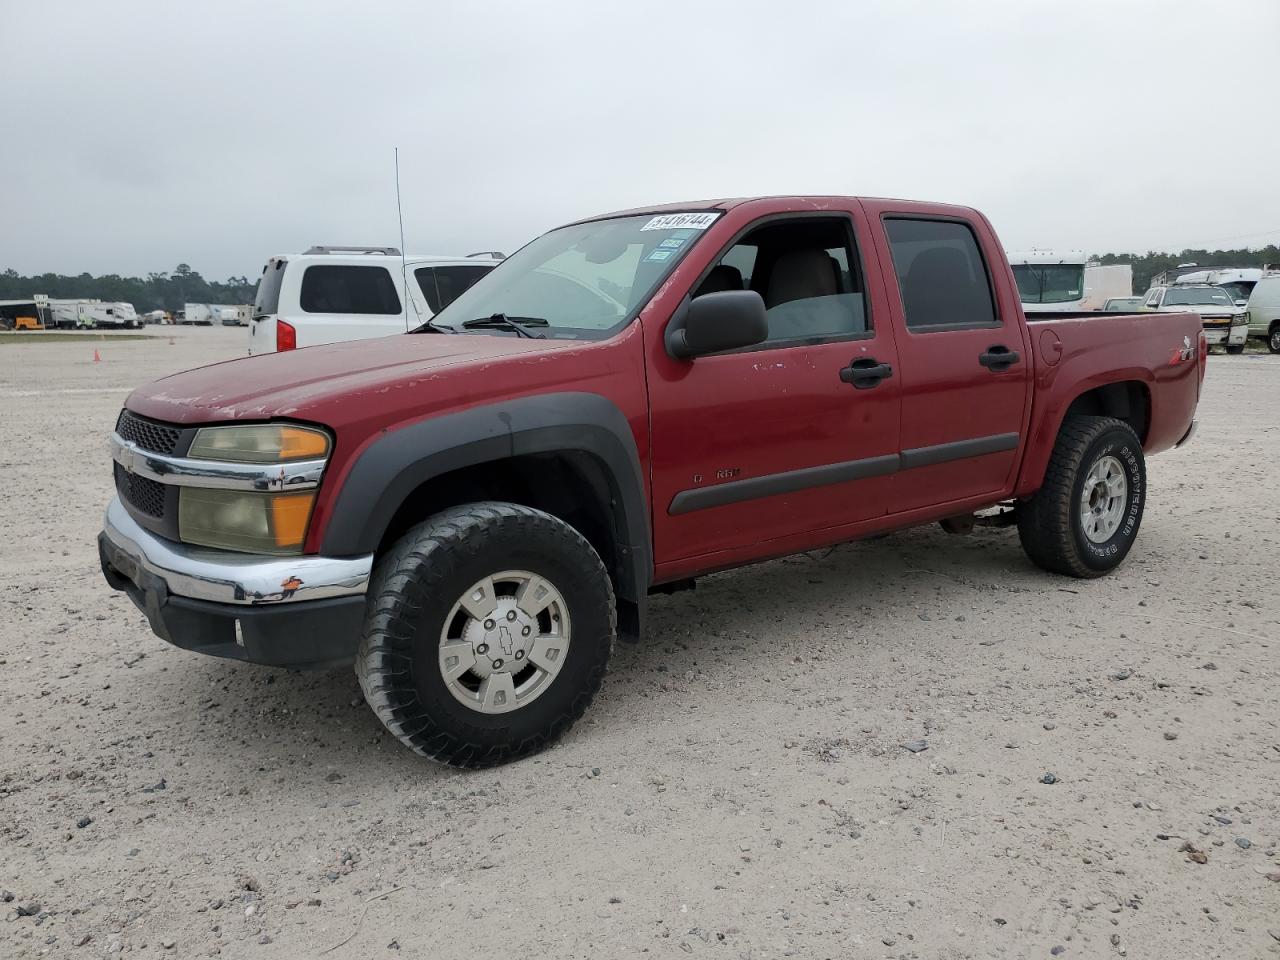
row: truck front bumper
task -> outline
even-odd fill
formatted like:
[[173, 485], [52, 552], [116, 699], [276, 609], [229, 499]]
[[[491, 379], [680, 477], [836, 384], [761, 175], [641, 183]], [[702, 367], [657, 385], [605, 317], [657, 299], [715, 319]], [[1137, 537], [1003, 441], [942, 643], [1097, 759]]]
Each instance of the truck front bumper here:
[[1231, 326], [1221, 325], [1222, 326], [1204, 327], [1206, 341], [1210, 346], [1217, 345], [1224, 345], [1237, 346], [1245, 343], [1248, 336], [1248, 327], [1244, 325], [1235, 325]]
[[155, 634], [173, 645], [204, 654], [277, 666], [316, 668], [341, 665], [353, 661], [364, 619], [365, 595], [372, 568], [372, 555], [343, 558], [312, 556], [284, 557], [258, 556], [184, 545], [161, 538], [142, 528], [115, 497], [108, 507], [98, 545], [104, 577], [113, 588], [125, 591], [146, 616]]

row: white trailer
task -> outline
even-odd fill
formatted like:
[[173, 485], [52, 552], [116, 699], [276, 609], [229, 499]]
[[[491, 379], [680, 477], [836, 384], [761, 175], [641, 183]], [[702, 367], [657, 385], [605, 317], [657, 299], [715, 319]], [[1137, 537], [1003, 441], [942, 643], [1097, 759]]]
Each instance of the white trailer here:
[[185, 303], [182, 323], [192, 325], [240, 325], [247, 326], [251, 315], [251, 305]]
[[129, 329], [143, 326], [131, 302], [106, 302], [88, 299], [52, 299], [47, 301], [49, 325], [59, 328], [110, 328]]
[[1101, 310], [1108, 299], [1133, 296], [1133, 273], [1131, 264], [1103, 265], [1089, 262], [1085, 267], [1084, 280], [1085, 295], [1080, 310]]

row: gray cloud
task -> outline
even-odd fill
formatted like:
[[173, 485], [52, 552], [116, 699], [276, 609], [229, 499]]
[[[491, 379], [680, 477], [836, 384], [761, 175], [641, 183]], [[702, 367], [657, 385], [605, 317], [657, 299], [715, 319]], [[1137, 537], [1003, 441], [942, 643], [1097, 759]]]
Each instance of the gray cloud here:
[[989, 214], [1007, 246], [1081, 247], [1092, 251], [1274, 242], [1280, 238], [1280, 197], [1274, 173], [1280, 142], [1271, 102], [1280, 7], [1274, 0], [1227, 0], [1214, 4], [1081, 2], [701, 2], [608, 4], [570, 0], [410, 3], [24, 3], [3, 0], [5, 48], [26, 53], [0, 59], [0, 115], [6, 135], [0, 166], [0, 268], [139, 274], [187, 261], [210, 278], [257, 273], [266, 256], [320, 242], [393, 243], [397, 237], [392, 147], [400, 146], [407, 245], [412, 253], [510, 249], [567, 219], [627, 206], [673, 200], [790, 192], [886, 195], [974, 204]]

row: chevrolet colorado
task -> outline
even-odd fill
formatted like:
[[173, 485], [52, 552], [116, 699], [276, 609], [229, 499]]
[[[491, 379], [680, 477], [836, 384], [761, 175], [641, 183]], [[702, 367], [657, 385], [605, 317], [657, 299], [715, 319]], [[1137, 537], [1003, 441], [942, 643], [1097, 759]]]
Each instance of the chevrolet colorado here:
[[108, 583], [129, 593], [160, 637], [186, 650], [296, 668], [353, 662], [368, 703], [388, 729], [419, 754], [458, 766], [490, 766], [543, 748], [581, 716], [601, 684], [615, 637], [640, 638], [648, 595], [733, 566], [939, 520], [956, 532], [983, 518], [1015, 525], [1030, 561], [1055, 574], [1093, 578], [1116, 568], [1135, 543], [1148, 484], [1144, 457], [1190, 438], [1208, 351], [1196, 314], [1024, 317], [1013, 275], [989, 222], [974, 209], [929, 203], [835, 197], [781, 197], [671, 205], [616, 213], [569, 224], [533, 240], [410, 335], [240, 359], [181, 373], [137, 389], [127, 400], [111, 439], [117, 490], [98, 542]]

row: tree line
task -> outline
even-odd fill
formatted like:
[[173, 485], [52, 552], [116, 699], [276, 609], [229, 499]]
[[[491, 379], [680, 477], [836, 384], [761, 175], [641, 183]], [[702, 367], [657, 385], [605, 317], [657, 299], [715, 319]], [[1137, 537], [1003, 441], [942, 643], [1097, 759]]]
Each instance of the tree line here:
[[257, 283], [245, 277], [231, 277], [223, 282], [206, 280], [184, 262], [168, 273], [148, 273], [146, 278], [127, 277], [111, 274], [95, 277], [86, 272], [75, 276], [50, 273], [25, 277], [12, 268], [0, 273], [0, 300], [29, 299], [39, 293], [54, 299], [97, 299], [111, 302], [120, 301], [132, 303], [138, 312], [162, 309], [171, 312], [181, 310], [186, 302], [231, 304], [252, 303]]
[[1149, 287], [1153, 278], [1164, 270], [1175, 268], [1180, 264], [1195, 263], [1200, 268], [1207, 269], [1219, 266], [1246, 267], [1261, 267], [1266, 264], [1280, 265], [1280, 247], [1274, 244], [1258, 249], [1211, 250], [1195, 249], [1185, 249], [1178, 253], [1165, 253], [1150, 251], [1145, 254], [1127, 253], [1109, 253], [1098, 256], [1097, 260], [1104, 265], [1131, 263], [1133, 274], [1133, 289], [1135, 294], [1144, 293]]

